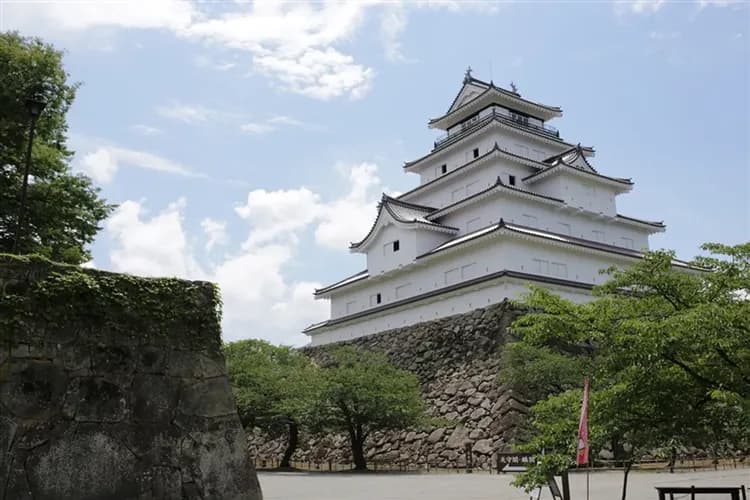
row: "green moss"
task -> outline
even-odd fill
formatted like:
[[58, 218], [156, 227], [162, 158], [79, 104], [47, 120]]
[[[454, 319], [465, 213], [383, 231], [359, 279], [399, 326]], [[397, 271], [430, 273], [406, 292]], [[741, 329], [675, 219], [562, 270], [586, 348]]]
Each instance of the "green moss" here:
[[218, 288], [211, 283], [186, 281], [172, 278], [145, 278], [56, 263], [39, 256], [19, 256], [0, 254], [0, 340], [18, 339], [36, 332], [47, 337], [56, 332], [71, 330], [80, 341], [88, 337], [127, 337], [133, 341], [146, 344], [158, 339], [176, 339], [190, 345], [204, 344], [210, 339], [211, 347], [219, 348], [221, 304]]

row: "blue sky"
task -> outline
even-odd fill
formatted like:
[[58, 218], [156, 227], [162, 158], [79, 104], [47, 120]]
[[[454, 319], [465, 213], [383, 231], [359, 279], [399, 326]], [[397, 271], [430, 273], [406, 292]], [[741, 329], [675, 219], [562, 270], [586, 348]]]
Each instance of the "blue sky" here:
[[402, 173], [402, 163], [426, 154], [438, 132], [427, 129], [427, 120], [445, 112], [470, 64], [476, 76], [507, 87], [513, 80], [523, 96], [565, 109], [563, 118], [552, 121], [567, 141], [596, 147], [595, 166], [605, 174], [634, 178], [636, 189], [618, 199], [619, 213], [667, 222], [667, 233], [651, 238], [653, 248], [672, 248], [684, 259], [695, 256], [702, 241], [735, 243], [750, 240], [750, 11], [746, 4], [722, 1], [688, 2], [645, 1], [611, 2], [337, 2], [325, 3], [136, 1], [110, 2], [24, 2], [0, 0], [0, 29], [41, 36], [67, 51], [65, 62], [72, 80], [83, 82], [69, 116], [71, 144], [77, 153], [72, 167], [91, 175], [109, 201], [120, 205], [92, 247], [95, 267], [147, 275], [170, 275], [218, 282], [223, 290], [226, 340], [258, 336], [276, 342], [304, 344], [300, 328], [327, 317], [327, 302], [311, 300], [311, 290], [365, 268], [364, 257], [347, 253], [347, 244], [368, 230], [381, 192], [402, 192], [416, 185], [417, 178]]

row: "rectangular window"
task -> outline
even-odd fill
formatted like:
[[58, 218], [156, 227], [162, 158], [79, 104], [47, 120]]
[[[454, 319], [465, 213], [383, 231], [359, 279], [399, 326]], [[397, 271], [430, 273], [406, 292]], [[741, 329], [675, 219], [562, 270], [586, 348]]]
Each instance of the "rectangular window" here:
[[620, 239], [621, 241], [621, 245], [626, 248], [631, 249], [635, 248], [634, 247], [634, 243], [633, 239], [625, 237], [621, 237]]
[[558, 232], [562, 234], [569, 235], [571, 234], [571, 225], [567, 223], [558, 222], [557, 224], [557, 228]]
[[479, 228], [480, 227], [481, 217], [477, 217], [467, 221], [466, 226], [466, 232], [471, 232]]
[[526, 226], [536, 227], [537, 223], [537, 217], [529, 214], [522, 214], [522, 216], [523, 224], [528, 225]]
[[400, 248], [400, 244], [399, 240], [395, 240], [394, 242], [393, 240], [393, 250], [394, 252], [398, 252]]
[[471, 263], [461, 267], [461, 278], [464, 280], [472, 278], [476, 276], [476, 263]]
[[535, 272], [542, 274], [549, 274], [549, 261], [542, 259], [533, 259], [533, 268]]
[[447, 173], [447, 166], [448, 165], [444, 164], [439, 168], [441, 169], [441, 173], [443, 174]]
[[563, 278], [567, 278], [567, 265], [563, 263], [551, 262], [551, 275]]
[[452, 201], [458, 201], [462, 199], [464, 197], [465, 189], [466, 188], [462, 187], [453, 191], [451, 197], [452, 195]]
[[460, 270], [458, 268], [454, 268], [444, 272], [444, 284], [449, 285], [458, 282], [460, 274]]
[[605, 241], [605, 232], [600, 230], [593, 230], [592, 232], [594, 241], [603, 242]]
[[509, 185], [514, 186], [516, 185], [516, 177], [513, 175], [509, 175], [508, 177]]
[[378, 293], [370, 296], [370, 306], [374, 306], [381, 303], [381, 295], [382, 294]]
[[411, 283], [407, 283], [407, 284], [402, 285], [395, 288], [395, 298], [397, 299], [404, 298], [410, 295]]
[[473, 151], [473, 158], [478, 158], [479, 156], [479, 149], [477, 148], [476, 147]]
[[355, 312], [356, 302], [357, 301], [351, 301], [346, 303], [346, 313], [349, 314]]
[[476, 192], [477, 192], [477, 188], [479, 187], [479, 181], [475, 181], [475, 182], [467, 184], [466, 187], [466, 197], [470, 196]]

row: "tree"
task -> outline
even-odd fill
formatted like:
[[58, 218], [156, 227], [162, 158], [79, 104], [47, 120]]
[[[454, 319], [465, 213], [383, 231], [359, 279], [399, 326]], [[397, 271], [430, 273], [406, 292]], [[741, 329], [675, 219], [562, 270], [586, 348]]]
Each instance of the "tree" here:
[[540, 400], [532, 409], [530, 437], [523, 449], [538, 454], [538, 464], [518, 482], [530, 489], [547, 473], [565, 471], [573, 461], [569, 447], [575, 443], [574, 416], [580, 405], [580, 386], [584, 372], [592, 377], [591, 430], [602, 443], [609, 443], [616, 460], [626, 467], [622, 498], [625, 498], [629, 466], [643, 455], [661, 448], [669, 449], [673, 458], [677, 446], [693, 446], [719, 454], [728, 450], [746, 449], [750, 434], [750, 340], [750, 243], [733, 246], [707, 244], [702, 247], [712, 255], [695, 259], [692, 269], [675, 269], [671, 252], [650, 252], [639, 262], [626, 270], [609, 269], [611, 280], [594, 290], [595, 301], [576, 305], [542, 289], [534, 289], [523, 302], [531, 310], [512, 325], [519, 340], [507, 347], [501, 377], [513, 385], [528, 384], [534, 397]]
[[273, 345], [265, 341], [251, 339], [225, 344], [224, 349], [228, 374], [234, 393], [243, 426], [248, 429], [258, 427], [274, 437], [287, 433], [287, 446], [280, 463], [280, 467], [290, 467], [291, 458], [298, 445], [299, 426], [306, 421], [309, 411], [315, 400], [318, 390], [319, 370], [304, 354], [290, 347]]
[[410, 372], [396, 368], [382, 355], [347, 346], [332, 350], [330, 362], [323, 370], [323, 384], [318, 403], [315, 407], [313, 429], [319, 431], [327, 430], [348, 433], [352, 454], [356, 470], [367, 470], [367, 463], [364, 449], [367, 438], [375, 431], [402, 429], [419, 424], [424, 416], [424, 404], [417, 378]]
[[35, 38], [25, 38], [15, 33], [0, 33], [0, 252], [9, 252], [13, 247], [18, 221], [21, 189], [25, 166], [25, 155], [29, 129], [29, 117], [24, 101], [30, 97], [42, 98], [47, 104], [37, 123], [32, 152], [31, 172], [32, 178], [29, 187], [24, 232], [18, 246], [19, 253], [36, 253], [57, 261], [78, 264], [91, 259], [86, 246], [92, 242], [99, 229], [100, 222], [115, 208], [99, 198], [99, 191], [86, 176], [71, 174], [69, 163], [73, 154], [66, 146], [66, 115], [74, 99], [78, 84], [70, 84], [62, 63], [63, 53]]

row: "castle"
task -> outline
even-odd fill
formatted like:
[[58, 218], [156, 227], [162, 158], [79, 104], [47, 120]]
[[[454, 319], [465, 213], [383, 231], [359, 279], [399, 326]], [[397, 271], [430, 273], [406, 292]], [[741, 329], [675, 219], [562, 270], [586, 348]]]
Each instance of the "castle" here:
[[605, 281], [600, 269], [631, 264], [649, 248], [648, 235], [666, 230], [663, 223], [638, 219], [617, 213], [616, 197], [633, 189], [632, 180], [604, 175], [591, 166], [594, 149], [565, 141], [547, 122], [562, 115], [562, 109], [525, 99], [512, 84], [511, 91], [473, 77], [468, 69], [461, 88], [445, 114], [428, 122], [430, 127], [446, 131], [429, 153], [404, 165], [405, 172], [420, 175], [420, 185], [397, 197], [382, 196], [373, 225], [361, 240], [350, 245], [351, 252], [366, 254], [367, 269], [314, 292], [315, 298], [331, 300], [330, 319], [307, 327], [303, 332], [310, 336], [312, 345], [327, 344], [468, 311], [524, 294], [530, 283], [552, 289], [561, 296], [576, 301], [590, 300], [592, 287]]

